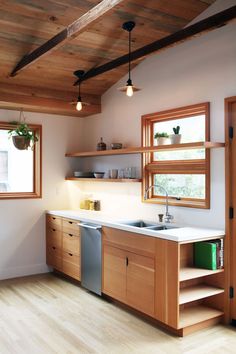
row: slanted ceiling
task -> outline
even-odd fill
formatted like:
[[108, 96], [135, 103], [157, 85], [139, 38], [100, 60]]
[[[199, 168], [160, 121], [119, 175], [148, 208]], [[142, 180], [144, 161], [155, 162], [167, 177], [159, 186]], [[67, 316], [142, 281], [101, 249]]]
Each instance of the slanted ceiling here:
[[[119, 57], [127, 53], [128, 35], [121, 27], [123, 22], [131, 20], [136, 21], [136, 26], [132, 33], [132, 51], [182, 29], [215, 1], [212, 0], [124, 0], [90, 25], [75, 38], [65, 43], [18, 73], [14, 78], [10, 74], [22, 58], [43, 44], [95, 6], [101, 1], [93, 0], [0, 0], [0, 108], [17, 109], [22, 108], [26, 111], [32, 111], [77, 116], [82, 117], [101, 112], [101, 95], [128, 72], [128, 65], [123, 65], [113, 70], [90, 79], [82, 83], [82, 95], [85, 101], [92, 103], [80, 112], [75, 111], [75, 106], [69, 104], [78, 96], [78, 88], [73, 85], [75, 78], [72, 73], [78, 69], [87, 71]], [[140, 62], [140, 58], [134, 65]]]

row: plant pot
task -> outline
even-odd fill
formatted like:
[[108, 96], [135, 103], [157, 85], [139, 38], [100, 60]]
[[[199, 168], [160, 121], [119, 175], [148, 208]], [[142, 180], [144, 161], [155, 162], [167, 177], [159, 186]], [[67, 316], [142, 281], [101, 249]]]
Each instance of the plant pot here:
[[171, 144], [179, 144], [181, 141], [181, 134], [173, 134], [171, 135], [170, 136], [170, 140]]
[[157, 139], [156, 137], [157, 145], [164, 145], [168, 144], [169, 138], [165, 137], [158, 137]]
[[27, 150], [30, 145], [30, 140], [25, 138], [24, 136], [19, 136], [15, 135], [17, 136], [12, 136], [12, 140], [15, 147], [20, 150]]

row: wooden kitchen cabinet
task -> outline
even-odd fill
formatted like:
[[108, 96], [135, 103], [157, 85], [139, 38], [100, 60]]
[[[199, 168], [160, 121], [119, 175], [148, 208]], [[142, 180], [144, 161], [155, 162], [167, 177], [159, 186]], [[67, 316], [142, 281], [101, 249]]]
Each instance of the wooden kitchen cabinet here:
[[225, 284], [224, 269], [219, 269], [214, 271], [196, 268], [194, 264], [194, 242], [181, 243], [159, 238], [151, 237], [111, 228], [103, 227], [103, 292], [108, 295], [156, 319], [180, 336], [190, 333], [196, 330], [210, 326], [222, 321], [224, 314], [225, 295], [224, 294]]
[[54, 268], [75, 279], [80, 280], [80, 230], [78, 225], [78, 221], [63, 218], [47, 214], [46, 219], [46, 242], [47, 246], [46, 251], [46, 260], [47, 264]]
[[151, 316], [154, 316], [154, 294], [155, 272], [155, 261], [154, 257], [155, 251], [155, 243], [152, 238], [115, 229], [103, 227], [103, 292], [108, 295], [138, 310]]
[[[181, 336], [185, 335], [199, 329], [214, 325], [222, 321], [227, 315], [228, 308], [227, 287], [227, 276], [224, 269], [211, 270], [196, 268], [194, 264], [194, 243], [198, 241], [197, 239], [193, 242], [176, 242], [156, 237], [152, 237], [108, 227], [102, 227], [102, 292], [107, 295], [155, 319], [166, 328]], [[80, 231], [77, 221], [47, 214], [47, 264], [75, 279], [80, 280]]]

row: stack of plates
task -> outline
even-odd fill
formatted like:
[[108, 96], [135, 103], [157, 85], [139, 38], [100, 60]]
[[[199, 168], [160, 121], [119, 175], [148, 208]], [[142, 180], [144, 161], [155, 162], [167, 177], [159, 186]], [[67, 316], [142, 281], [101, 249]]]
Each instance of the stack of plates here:
[[89, 172], [75, 171], [74, 173], [74, 177], [81, 178], [94, 178], [94, 174], [93, 172]]

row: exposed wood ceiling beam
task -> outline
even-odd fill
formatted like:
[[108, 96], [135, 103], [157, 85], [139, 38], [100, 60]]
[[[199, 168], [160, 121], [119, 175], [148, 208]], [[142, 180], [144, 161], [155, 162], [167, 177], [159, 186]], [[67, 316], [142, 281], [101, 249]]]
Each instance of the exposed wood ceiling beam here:
[[[152, 53], [174, 45], [184, 41], [187, 39], [190, 39], [195, 36], [222, 26], [236, 18], [236, 5], [221, 12], [211, 16], [196, 23], [152, 43], [136, 50], [131, 53], [131, 60], [133, 61], [144, 57]], [[90, 70], [82, 77], [81, 82], [114, 69], [120, 66], [128, 63], [129, 59], [129, 55], [127, 54], [122, 56], [103, 65], [97, 67]], [[73, 84], [76, 85], [79, 83], [79, 79]]]
[[45, 43], [41, 46], [36, 49], [29, 54], [23, 57], [13, 70], [10, 75], [12, 77], [17, 75], [21, 71], [30, 65], [34, 63], [43, 56], [50, 54], [54, 50], [65, 44], [65, 42], [78, 36], [82, 32], [86, 30], [88, 26], [89, 26], [106, 14], [116, 6], [124, 0], [102, 0], [99, 4], [94, 7], [59, 33]]

